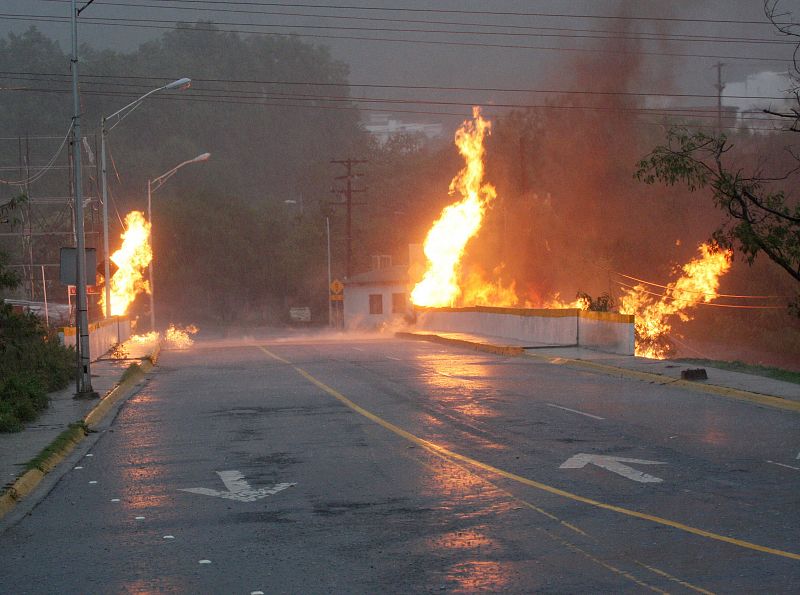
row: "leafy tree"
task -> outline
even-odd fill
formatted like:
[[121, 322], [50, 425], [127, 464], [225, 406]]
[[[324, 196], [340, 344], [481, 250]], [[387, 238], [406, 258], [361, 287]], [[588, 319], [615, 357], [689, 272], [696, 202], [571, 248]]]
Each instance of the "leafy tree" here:
[[657, 147], [638, 164], [637, 177], [649, 185], [658, 181], [670, 185], [683, 181], [691, 191], [708, 187], [711, 191], [715, 205], [726, 213], [727, 219], [712, 235], [721, 246], [739, 248], [750, 264], [761, 251], [800, 283], [800, 205], [797, 198], [774, 186], [776, 182], [794, 179], [800, 168], [800, 164], [778, 179], [766, 177], [759, 173], [748, 176], [740, 168], [732, 167], [724, 159], [732, 147], [726, 135], [713, 136], [700, 132], [691, 132], [684, 128], [673, 128], [668, 131], [668, 144]]
[[8, 262], [8, 255], [4, 252], [0, 252], [0, 290], [5, 289], [14, 289], [19, 285], [20, 281], [19, 277], [16, 272], [12, 271], [7, 268]]
[[[674, 126], [667, 133], [667, 142], [655, 148], [637, 164], [636, 178], [648, 184], [660, 182], [671, 186], [682, 182], [691, 191], [710, 188], [714, 205], [725, 214], [725, 221], [713, 232], [713, 238], [720, 246], [737, 248], [751, 265], [760, 252], [774, 262], [800, 284], [800, 199], [788, 189], [796, 188], [800, 167], [800, 155], [790, 146], [785, 149], [791, 163], [783, 166], [779, 163], [770, 163], [771, 169], [782, 168], [778, 174], [767, 174], [761, 166], [751, 167], [749, 173], [733, 155], [734, 144], [726, 134], [709, 134]], [[765, 14], [779, 31], [789, 36], [800, 37], [800, 25], [778, 21], [790, 13], [778, 13], [780, 0], [764, 0]], [[793, 120], [789, 130], [800, 133], [800, 110], [794, 108], [787, 112], [763, 111]], [[797, 60], [799, 45], [794, 51], [795, 88], [793, 92], [800, 107], [800, 71]], [[800, 292], [791, 307], [800, 315]], [[760, 156], [750, 155], [751, 161], [760, 162]]]

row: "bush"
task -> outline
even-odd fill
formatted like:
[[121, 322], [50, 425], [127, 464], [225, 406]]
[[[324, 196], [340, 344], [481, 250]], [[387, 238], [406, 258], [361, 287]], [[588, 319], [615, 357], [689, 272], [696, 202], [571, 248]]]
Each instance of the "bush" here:
[[46, 408], [49, 402], [45, 386], [40, 379], [35, 376], [18, 374], [4, 380], [0, 386], [0, 430], [5, 431], [18, 431], [22, 429], [22, 423], [34, 421], [39, 413]]
[[0, 379], [0, 432], [21, 431], [23, 423], [33, 421], [48, 404], [47, 393], [64, 388], [72, 378], [75, 364], [75, 350], [61, 346], [55, 333], [46, 328], [40, 319], [32, 314], [15, 314], [8, 305], [0, 304]]

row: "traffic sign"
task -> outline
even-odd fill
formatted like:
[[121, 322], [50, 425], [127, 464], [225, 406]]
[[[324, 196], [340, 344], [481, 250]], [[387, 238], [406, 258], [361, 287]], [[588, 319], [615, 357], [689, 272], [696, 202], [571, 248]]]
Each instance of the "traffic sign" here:
[[343, 301], [343, 295], [341, 294], [331, 294], [330, 297], [330, 301]]
[[340, 280], [336, 279], [331, 282], [330, 287], [332, 294], [342, 294], [344, 287], [343, 283]]
[[[86, 285], [86, 291], [87, 295], [99, 295], [101, 292], [99, 287], [94, 285]], [[75, 296], [77, 293], [77, 289], [75, 285], [68, 285], [69, 296]]]

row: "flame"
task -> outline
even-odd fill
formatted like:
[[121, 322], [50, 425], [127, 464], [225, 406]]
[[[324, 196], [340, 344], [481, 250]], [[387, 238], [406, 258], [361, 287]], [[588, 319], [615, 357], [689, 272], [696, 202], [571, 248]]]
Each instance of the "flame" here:
[[195, 341], [188, 335], [197, 333], [199, 329], [194, 325], [190, 325], [182, 329], [178, 328], [173, 324], [170, 325], [165, 334], [165, 340], [169, 347], [176, 349], [188, 349]]
[[573, 302], [565, 302], [561, 300], [560, 293], [556, 292], [550, 300], [542, 302], [541, 307], [547, 309], [572, 309], [589, 310], [591, 303], [590, 298], [585, 296], [578, 296]]
[[[195, 334], [199, 331], [197, 326], [191, 324], [182, 329], [171, 323], [164, 335], [164, 340], [168, 348], [179, 349], [188, 349], [195, 341], [189, 336]], [[161, 340], [161, 334], [157, 331], [153, 331], [140, 335], [133, 335], [127, 340], [133, 344], [143, 345], [156, 343]]]
[[[150, 223], [146, 221], [143, 213], [138, 211], [132, 211], [125, 216], [125, 230], [121, 237], [123, 241], [122, 247], [111, 255], [110, 259], [118, 268], [111, 278], [110, 286], [111, 290], [111, 316], [124, 315], [131, 303], [139, 293], [150, 293], [149, 281], [143, 279], [143, 272], [148, 266], [152, 259], [152, 252], [150, 244]], [[100, 305], [106, 313], [105, 292], [101, 292]]]
[[460, 279], [461, 302], [469, 305], [507, 307], [522, 305], [527, 308], [530, 304], [519, 304], [519, 298], [516, 292], [516, 281], [512, 281], [505, 286], [500, 278], [503, 266], [502, 265], [494, 269], [493, 274], [497, 281], [490, 281], [485, 278], [481, 271], [477, 270], [471, 271]]
[[467, 165], [452, 179], [449, 190], [450, 196], [458, 192], [462, 199], [446, 207], [428, 232], [424, 245], [424, 252], [427, 259], [427, 268], [422, 279], [411, 292], [411, 300], [417, 306], [438, 307], [454, 305], [463, 293], [460, 285], [461, 263], [467, 243], [480, 229], [486, 207], [496, 198], [496, 190], [490, 183], [483, 184], [484, 166], [484, 138], [491, 132], [491, 123], [482, 118], [479, 107], [473, 107], [473, 120], [465, 121], [455, 135], [455, 142]]
[[152, 331], [146, 334], [138, 335], [133, 335], [129, 337], [128, 341], [134, 344], [144, 345], [148, 344], [155, 343], [159, 340], [160, 334], [156, 331]]
[[692, 260], [682, 267], [683, 274], [675, 282], [668, 284], [662, 297], [655, 296], [641, 284], [627, 290], [620, 300], [620, 313], [635, 314], [636, 355], [658, 359], [663, 359], [667, 357], [671, 348], [665, 340], [672, 328], [669, 318], [676, 315], [683, 322], [689, 321], [693, 317], [686, 311], [702, 303], [709, 303], [718, 297], [719, 277], [726, 273], [731, 267], [732, 254], [731, 250], [722, 250], [713, 245], [701, 244], [698, 249], [701, 257]]

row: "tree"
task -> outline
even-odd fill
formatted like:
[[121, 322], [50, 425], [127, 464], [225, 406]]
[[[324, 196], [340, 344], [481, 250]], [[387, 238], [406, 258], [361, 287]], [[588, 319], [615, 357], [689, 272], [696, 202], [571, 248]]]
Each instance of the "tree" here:
[[676, 127], [667, 132], [667, 145], [660, 145], [638, 163], [637, 178], [651, 185], [657, 181], [670, 185], [683, 181], [691, 191], [707, 187], [711, 189], [715, 205], [727, 214], [726, 221], [713, 233], [713, 239], [721, 246], [739, 248], [750, 264], [761, 251], [800, 283], [800, 205], [797, 198], [774, 186], [779, 182], [794, 180], [800, 169], [800, 158], [791, 153], [797, 164], [782, 176], [769, 178], [759, 171], [747, 177], [740, 168], [730, 167], [724, 158], [733, 147], [725, 134], [715, 136]]
[[[795, 76], [793, 88], [789, 91], [794, 95], [796, 106], [790, 107], [788, 112], [781, 112], [770, 109], [762, 110], [768, 114], [792, 120], [789, 130], [793, 132], [800, 132], [800, 78], [800, 64], [798, 60], [800, 53], [800, 41], [795, 46], [792, 57]], [[778, 12], [782, 0], [764, 0], [764, 10], [768, 19], [779, 32], [791, 38], [800, 39], [800, 24], [791, 20], [792, 12]], [[788, 21], [780, 20], [789, 17]]]
[[[784, 157], [788, 156], [788, 164], [773, 156], [767, 166], [779, 173], [767, 173], [762, 165], [756, 165], [749, 174], [732, 153], [734, 145], [725, 134], [708, 134], [674, 126], [668, 131], [666, 144], [658, 146], [637, 163], [636, 178], [648, 184], [659, 182], [669, 185], [683, 183], [692, 191], [707, 188], [711, 190], [714, 204], [725, 214], [725, 221], [713, 232], [713, 238], [720, 246], [739, 249], [750, 265], [761, 252], [779, 266], [800, 284], [800, 202], [797, 196], [787, 189], [797, 188], [797, 179], [800, 174], [800, 156], [791, 145], [785, 148]], [[789, 13], [778, 13], [779, 0], [764, 0], [766, 17], [785, 35], [800, 37], [797, 24], [780, 20]], [[794, 119], [788, 131], [800, 132], [800, 109], [794, 108], [790, 113], [763, 111], [781, 117]], [[798, 50], [796, 46], [793, 58], [796, 83], [800, 84], [800, 69], [797, 62]], [[791, 308], [800, 316], [800, 292]], [[793, 92], [800, 107], [800, 92], [797, 85]], [[750, 155], [751, 162], [760, 162], [756, 155]]]
[[8, 257], [5, 252], [0, 251], [0, 290], [7, 289], [14, 289], [20, 284], [19, 276], [13, 271], [7, 269]]

